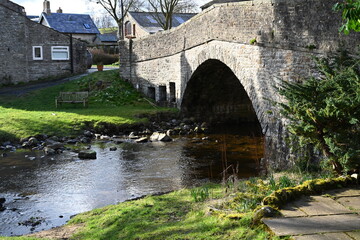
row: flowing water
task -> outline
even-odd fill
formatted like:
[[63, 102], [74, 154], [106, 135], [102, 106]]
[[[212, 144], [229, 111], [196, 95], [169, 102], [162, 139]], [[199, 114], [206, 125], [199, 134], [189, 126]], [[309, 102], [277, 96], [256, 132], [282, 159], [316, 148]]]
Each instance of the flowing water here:
[[[176, 138], [171, 142], [134, 143], [129, 140], [117, 145], [112, 142], [93, 142], [90, 148], [97, 152], [97, 160], [80, 160], [74, 152], [68, 151], [56, 156], [45, 156], [41, 151], [35, 152], [16, 152], [10, 153], [5, 157], [0, 157], [0, 197], [4, 197], [6, 210], [0, 213], [0, 236], [20, 235], [51, 228], [66, 223], [73, 215], [107, 205], [113, 204], [144, 195], [169, 191], [185, 187], [195, 186], [208, 181], [222, 181], [224, 169], [227, 169], [227, 175], [236, 173], [241, 179], [257, 175], [260, 166], [259, 162], [263, 155], [263, 137], [247, 136], [240, 132], [235, 134], [213, 134]], [[116, 152], [108, 149], [113, 146], [117, 146]]]

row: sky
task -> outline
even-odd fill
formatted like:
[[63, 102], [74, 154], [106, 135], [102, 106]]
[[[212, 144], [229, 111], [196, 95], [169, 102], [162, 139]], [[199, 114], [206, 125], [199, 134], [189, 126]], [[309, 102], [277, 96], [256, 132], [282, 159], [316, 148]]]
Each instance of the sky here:
[[[50, 0], [50, 7], [52, 12], [54, 12], [61, 7], [64, 13], [76, 13], [89, 14], [93, 14], [102, 9], [100, 5], [92, 3], [88, 0]], [[27, 15], [40, 15], [43, 9], [43, 0], [10, 0], [24, 7]], [[210, 1], [211, 0], [196, 0], [194, 1], [200, 5]]]

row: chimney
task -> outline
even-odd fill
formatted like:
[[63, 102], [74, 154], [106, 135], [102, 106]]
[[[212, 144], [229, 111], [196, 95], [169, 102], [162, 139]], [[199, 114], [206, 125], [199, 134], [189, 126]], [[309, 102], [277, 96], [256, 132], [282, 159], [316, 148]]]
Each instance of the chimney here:
[[50, 1], [46, 0], [44, 0], [43, 5], [43, 12], [45, 12], [47, 14], [51, 14], [50, 3]]
[[59, 6], [59, 10], [58, 8], [57, 13], [63, 13], [63, 11]]

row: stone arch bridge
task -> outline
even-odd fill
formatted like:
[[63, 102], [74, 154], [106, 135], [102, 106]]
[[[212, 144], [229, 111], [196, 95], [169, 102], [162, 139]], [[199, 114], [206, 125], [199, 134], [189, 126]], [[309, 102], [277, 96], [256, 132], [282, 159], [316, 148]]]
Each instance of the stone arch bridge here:
[[280, 80], [299, 81], [312, 73], [312, 55], [325, 55], [335, 52], [340, 48], [355, 49], [360, 43], [360, 35], [354, 32], [347, 36], [338, 33], [338, 29], [341, 23], [341, 15], [330, 10], [337, 0], [255, 0], [214, 5], [194, 17], [189, 21], [176, 28], [139, 39], [120, 41], [120, 75], [129, 80], [141, 91], [158, 102], [170, 104], [178, 107], [184, 115], [194, 116], [200, 119], [229, 121], [234, 120], [245, 122], [258, 121], [265, 138], [266, 158], [270, 159], [274, 167], [282, 167], [290, 162], [290, 154], [284, 140], [286, 133], [283, 126], [285, 121], [279, 114], [272, 102], [281, 100], [274, 88]]

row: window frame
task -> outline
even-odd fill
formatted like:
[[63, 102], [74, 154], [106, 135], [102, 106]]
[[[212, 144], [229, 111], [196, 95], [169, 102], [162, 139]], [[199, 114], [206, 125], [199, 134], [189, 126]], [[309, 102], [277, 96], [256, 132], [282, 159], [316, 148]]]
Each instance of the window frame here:
[[[69, 46], [51, 46], [51, 59], [54, 60], [69, 60], [70, 58], [70, 53]], [[57, 58], [53, 56], [54, 52], [66, 52], [67, 54], [67, 58]], [[63, 51], [57, 50], [55, 49], [61, 49], [59, 48], [63, 48], [67, 49]]]
[[[37, 60], [43, 60], [43, 47], [41, 46], [32, 46], [32, 54], [33, 60], [39, 61]], [[40, 49], [40, 57], [37, 57], [35, 53], [36, 53], [36, 50], [34, 49]]]
[[125, 26], [124, 28], [125, 32], [125, 36], [132, 36], [132, 23], [130, 21], [126, 21], [128, 22], [125, 22]]

